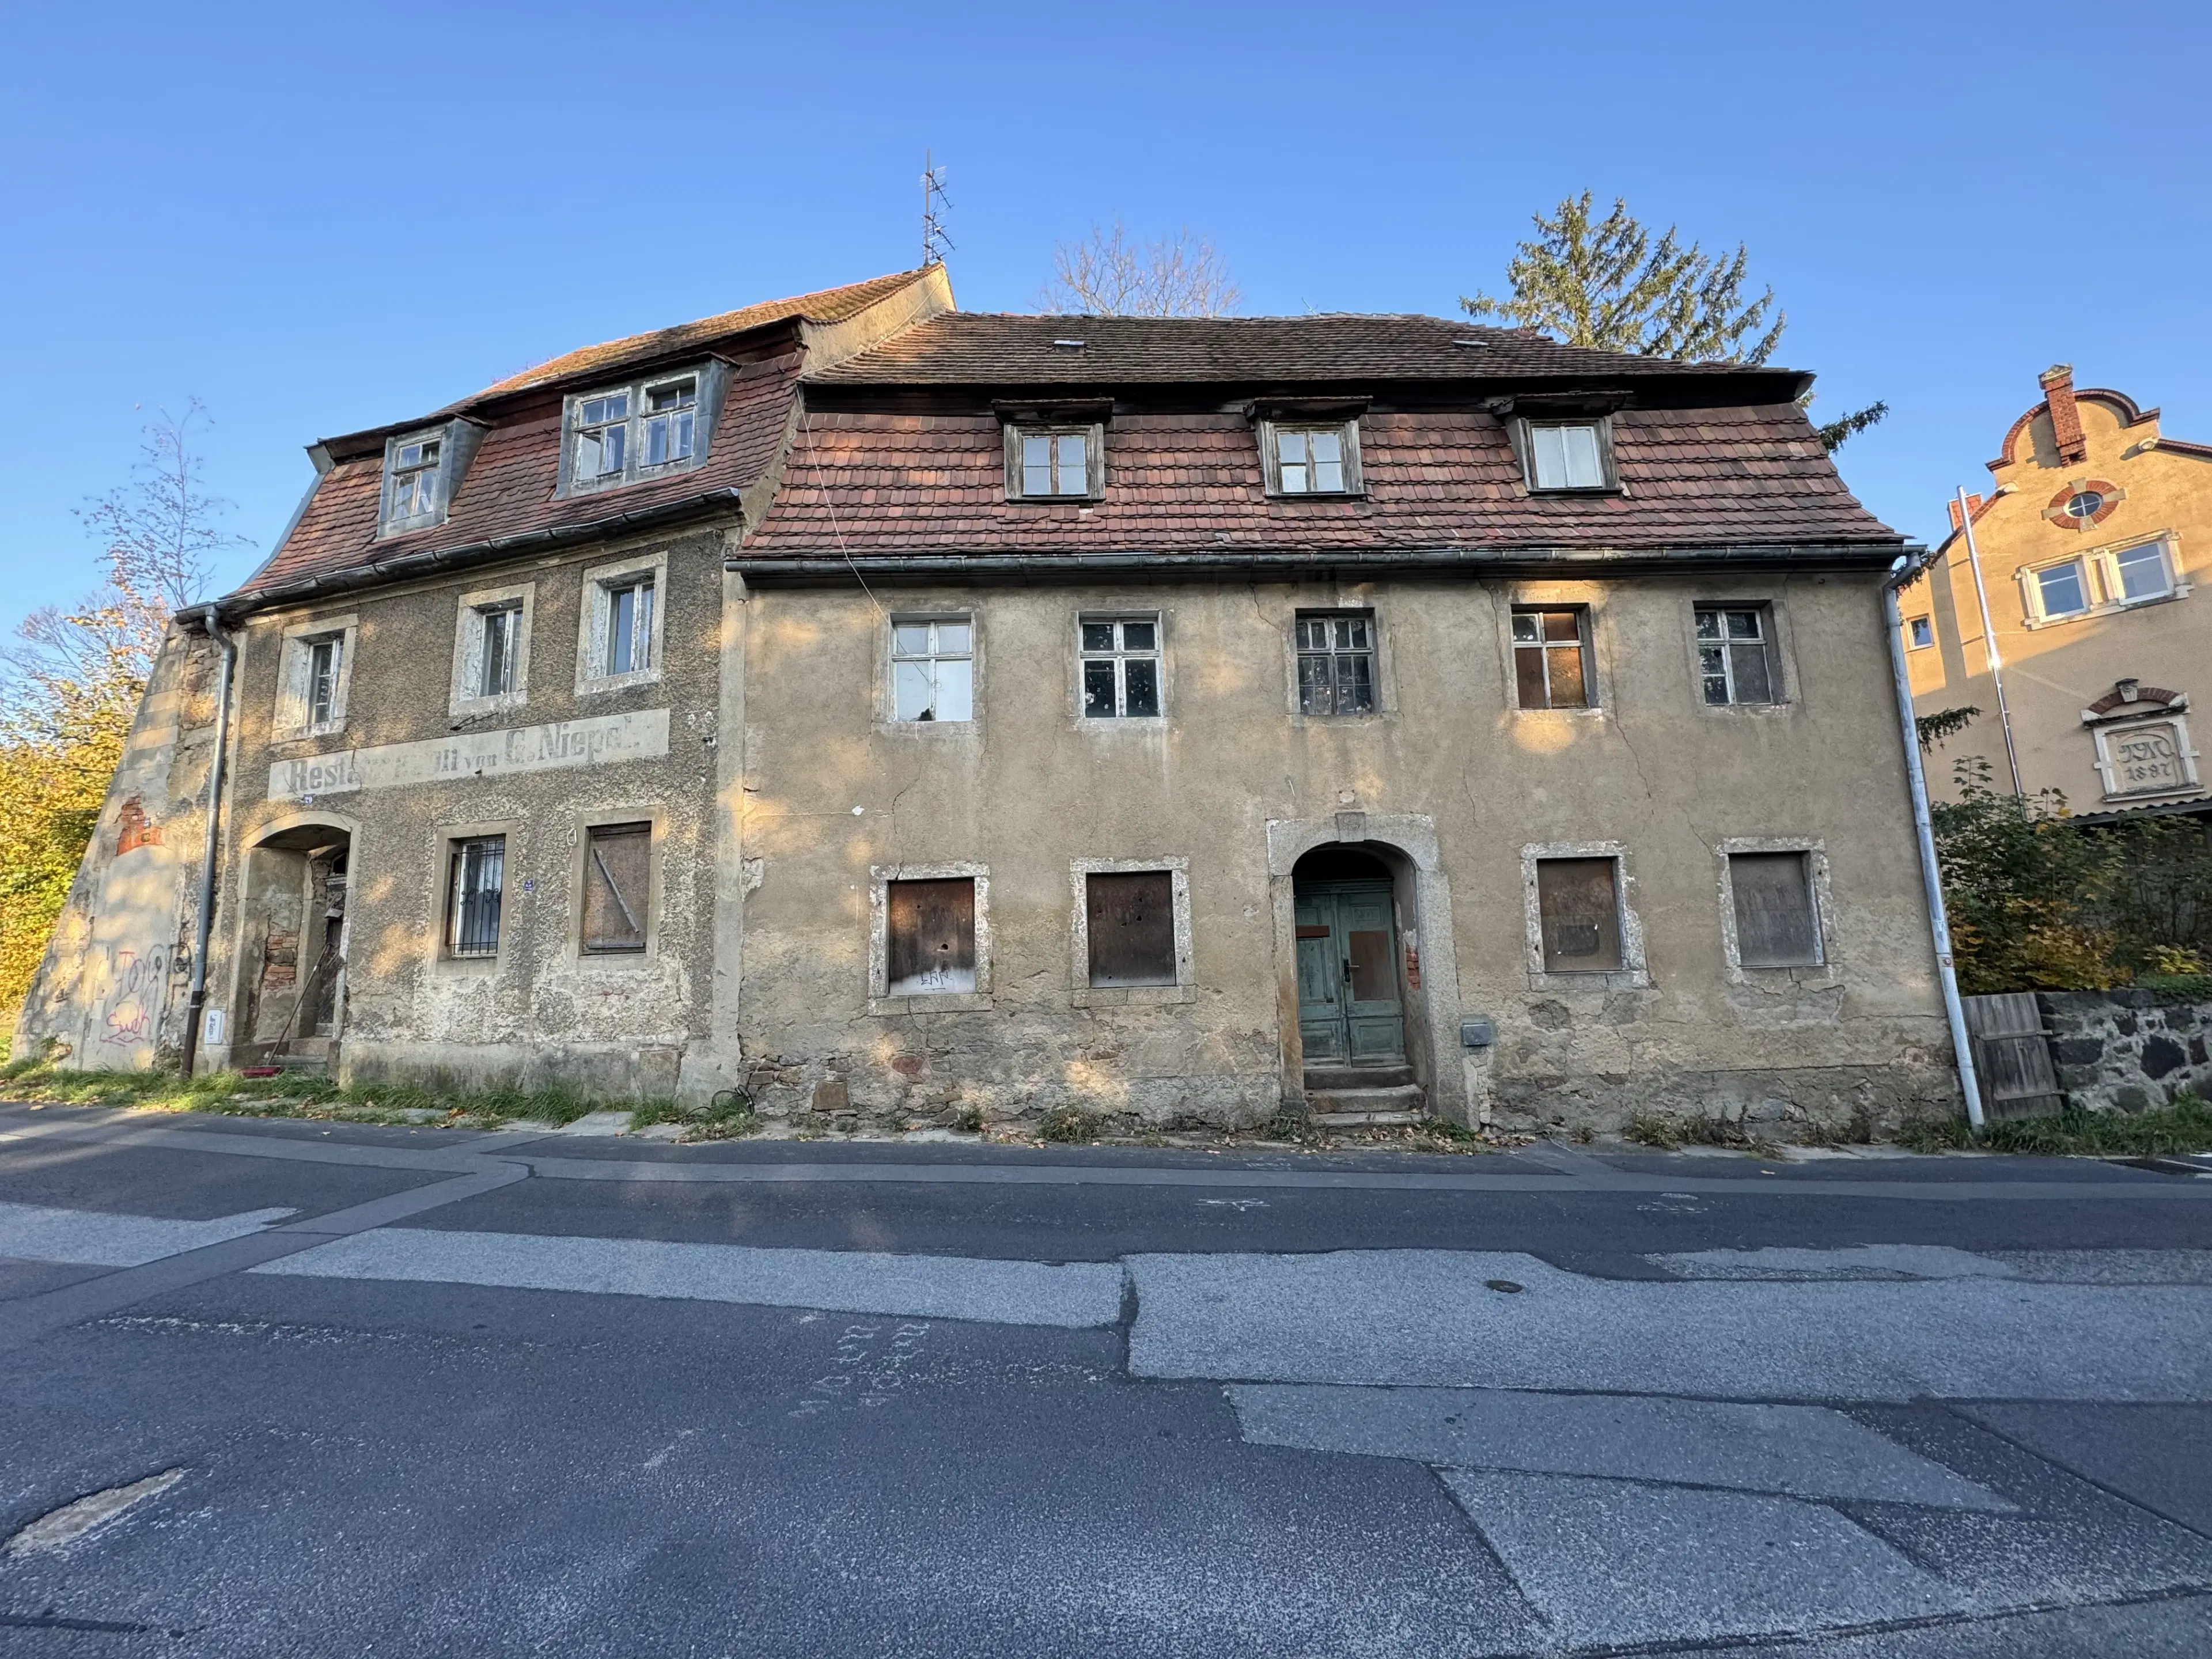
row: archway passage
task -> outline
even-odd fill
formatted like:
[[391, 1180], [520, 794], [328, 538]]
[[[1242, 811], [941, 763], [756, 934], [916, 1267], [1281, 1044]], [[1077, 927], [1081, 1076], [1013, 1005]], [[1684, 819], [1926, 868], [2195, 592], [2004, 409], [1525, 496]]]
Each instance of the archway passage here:
[[1377, 857], [1356, 848], [1337, 846], [1316, 848], [1300, 860], [1292, 871], [1301, 1045], [1308, 1087], [1363, 1082], [1379, 1085], [1409, 1082], [1393, 874]]

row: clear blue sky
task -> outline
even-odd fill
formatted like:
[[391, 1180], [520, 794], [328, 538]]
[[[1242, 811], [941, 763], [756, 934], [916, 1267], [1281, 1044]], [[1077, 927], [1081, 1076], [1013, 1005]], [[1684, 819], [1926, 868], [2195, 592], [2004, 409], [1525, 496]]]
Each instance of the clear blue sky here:
[[1885, 398], [1894, 413], [1840, 456], [1852, 487], [1893, 526], [1929, 539], [2053, 360], [2163, 408], [2169, 434], [2212, 441], [2205, 73], [2212, 10], [2198, 3], [1622, 4], [877, 5], [156, 6], [10, 6], [0, 85], [11, 213], [0, 261], [0, 349], [12, 416], [0, 453], [0, 626], [91, 585], [94, 553], [71, 511], [128, 475], [143, 410], [204, 398], [218, 422], [204, 444], [210, 477], [253, 545], [221, 574], [231, 585], [269, 548], [310, 477], [307, 441], [424, 411], [568, 347], [913, 264], [924, 147], [949, 169], [955, 292], [969, 309], [1030, 309], [1056, 241], [1120, 213], [1138, 233], [1191, 227], [1216, 239], [1254, 310], [1452, 310], [1458, 295], [1492, 286], [1532, 213], [1588, 186], [1711, 246], [1743, 240], [1790, 318], [1778, 360], [1819, 372], [1823, 416]]

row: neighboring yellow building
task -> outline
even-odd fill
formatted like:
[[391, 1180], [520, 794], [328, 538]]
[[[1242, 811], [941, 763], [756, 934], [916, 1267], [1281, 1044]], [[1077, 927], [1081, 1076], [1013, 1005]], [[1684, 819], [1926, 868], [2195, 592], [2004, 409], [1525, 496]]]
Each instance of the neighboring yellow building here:
[[[1996, 487], [1988, 498], [1969, 495], [1972, 527], [2022, 792], [2058, 789], [2075, 814], [2091, 817], [2135, 810], [2212, 811], [2189, 720], [2191, 695], [2212, 684], [2212, 596], [2195, 597], [2192, 587], [2212, 570], [2212, 447], [2161, 437], [2156, 415], [2119, 391], [2073, 388], [2071, 368], [2059, 364], [2039, 377], [2046, 398], [2015, 420], [1990, 468]], [[1936, 550], [1928, 575], [1899, 595], [1916, 713], [1922, 717], [1971, 706], [1980, 714], [1937, 747], [1928, 769], [1938, 798], [1954, 796], [1953, 762], [1977, 753], [1988, 760], [1995, 788], [2014, 784], [1966, 536], [1954, 501], [1952, 533]]]

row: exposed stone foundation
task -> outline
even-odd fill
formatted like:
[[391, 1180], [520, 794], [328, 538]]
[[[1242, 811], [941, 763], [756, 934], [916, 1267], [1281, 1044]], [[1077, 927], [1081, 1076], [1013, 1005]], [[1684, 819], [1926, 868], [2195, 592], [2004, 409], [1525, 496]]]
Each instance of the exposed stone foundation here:
[[2126, 989], [2100, 993], [2044, 993], [2037, 998], [2050, 1038], [2057, 1079], [2070, 1104], [2092, 1111], [2134, 1111], [2169, 1105], [2184, 1090], [2212, 1097], [2212, 1003], [2181, 1001], [2144, 990]]

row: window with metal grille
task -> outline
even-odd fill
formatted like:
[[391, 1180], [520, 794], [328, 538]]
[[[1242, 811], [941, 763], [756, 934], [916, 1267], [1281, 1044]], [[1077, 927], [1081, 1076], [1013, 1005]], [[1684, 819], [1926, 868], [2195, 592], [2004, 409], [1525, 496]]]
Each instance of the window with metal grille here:
[[1590, 706], [1587, 656], [1587, 611], [1581, 606], [1548, 609], [1516, 609], [1511, 617], [1518, 705], [1524, 708], [1582, 708]]
[[1609, 487], [1606, 426], [1599, 421], [1528, 422], [1526, 427], [1530, 489], [1537, 490], [1601, 490]]
[[651, 669], [653, 626], [654, 581], [649, 575], [603, 586], [606, 611], [606, 653], [602, 672], [610, 678]]
[[652, 825], [648, 822], [592, 827], [586, 830], [582, 925], [582, 948], [586, 953], [622, 953], [643, 951], [647, 941]]
[[387, 527], [401, 527], [411, 521], [434, 517], [438, 504], [437, 491], [441, 444], [436, 440], [419, 440], [398, 445], [392, 453], [389, 498], [386, 516]]
[[892, 996], [969, 992], [975, 990], [975, 880], [963, 878], [890, 881], [886, 884], [886, 992]]
[[628, 390], [580, 400], [575, 407], [574, 477], [584, 483], [623, 474], [627, 459], [630, 400]]
[[1300, 711], [1312, 714], [1366, 714], [1376, 710], [1375, 621], [1370, 612], [1301, 612], [1295, 620]]
[[1704, 701], [1710, 705], [1763, 705], [1780, 702], [1778, 680], [1772, 650], [1771, 612], [1762, 605], [1702, 605], [1695, 607], [1695, 629]]
[[1172, 874], [1164, 871], [1127, 872], [1091, 872], [1085, 878], [1086, 918], [1090, 985], [1094, 988], [1171, 986], [1176, 983]]
[[343, 637], [333, 635], [306, 641], [306, 707], [308, 729], [312, 732], [325, 730], [334, 725], [338, 716], [338, 696], [343, 655]]
[[480, 696], [499, 696], [511, 694], [515, 689], [518, 674], [518, 654], [522, 611], [520, 604], [502, 605], [478, 611], [479, 672], [474, 694]]
[[974, 638], [969, 617], [895, 618], [892, 623], [893, 718], [899, 722], [965, 721], [973, 719]]
[[688, 379], [648, 388], [645, 391], [641, 465], [653, 468], [691, 458], [699, 389], [696, 380]]
[[1160, 714], [1159, 623], [1156, 615], [1121, 618], [1083, 619], [1079, 624], [1085, 718], [1153, 717]]
[[1738, 961], [1744, 967], [1819, 966], [1822, 961], [1821, 941], [1808, 855], [1802, 851], [1731, 854], [1728, 862], [1735, 923]]
[[1624, 968], [1615, 860], [1610, 857], [1542, 859], [1536, 865], [1543, 967], [1547, 972], [1609, 971]]
[[1340, 424], [1313, 427], [1273, 426], [1272, 431], [1275, 453], [1276, 489], [1285, 495], [1348, 493], [1352, 487], [1347, 463], [1346, 430]]
[[1091, 495], [1090, 467], [1092, 435], [1091, 428], [1058, 431], [1024, 430], [1019, 435], [1018, 494], [1024, 498], [1079, 497]]
[[469, 838], [452, 844], [448, 901], [447, 943], [450, 954], [457, 957], [488, 957], [497, 954], [500, 934], [503, 878], [504, 836]]

